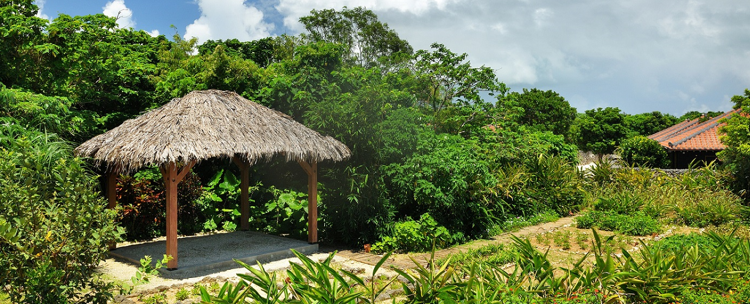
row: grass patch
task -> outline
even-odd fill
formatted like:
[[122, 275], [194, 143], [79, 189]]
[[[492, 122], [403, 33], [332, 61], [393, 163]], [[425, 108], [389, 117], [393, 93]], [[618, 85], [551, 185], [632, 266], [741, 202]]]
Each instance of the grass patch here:
[[611, 211], [605, 211], [591, 210], [583, 213], [575, 219], [577, 228], [585, 229], [596, 228], [607, 231], [613, 231], [632, 236], [645, 236], [661, 232], [661, 226], [659, 221], [651, 217], [640, 211], [630, 215], [621, 214]]
[[490, 231], [490, 235], [498, 235], [507, 232], [512, 232], [517, 231], [523, 228], [540, 224], [544, 223], [553, 222], [557, 221], [560, 217], [556, 212], [552, 211], [546, 211], [541, 213], [528, 217], [519, 216], [514, 218], [509, 219], [499, 225], [494, 226]]
[[515, 247], [511, 246], [506, 247], [502, 244], [491, 244], [466, 251], [453, 254], [446, 258], [438, 260], [437, 264], [444, 264], [450, 257], [451, 264], [455, 266], [465, 266], [470, 265], [473, 263], [480, 263], [498, 266], [504, 265], [512, 262], [516, 260], [518, 256], [518, 253]]

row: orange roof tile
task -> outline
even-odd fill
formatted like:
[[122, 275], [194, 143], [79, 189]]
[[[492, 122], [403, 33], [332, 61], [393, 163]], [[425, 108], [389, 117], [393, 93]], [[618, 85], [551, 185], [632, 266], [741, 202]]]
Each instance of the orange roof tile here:
[[739, 112], [739, 110], [734, 110], [700, 123], [698, 118], [689, 121], [685, 121], [676, 125], [649, 136], [648, 137], [657, 141], [668, 150], [678, 150], [685, 151], [689, 150], [696, 151], [712, 151], [723, 150], [725, 147], [719, 139], [718, 129], [725, 124], [719, 122], [722, 118], [729, 117], [732, 113]]

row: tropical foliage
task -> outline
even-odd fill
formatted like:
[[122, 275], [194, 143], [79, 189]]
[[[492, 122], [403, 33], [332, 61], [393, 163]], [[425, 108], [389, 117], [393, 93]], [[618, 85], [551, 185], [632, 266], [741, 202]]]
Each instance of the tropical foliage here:
[[[748, 189], [747, 117], [735, 114], [725, 128], [727, 149], [722, 156], [732, 176], [706, 171], [687, 174], [677, 181], [664, 178], [653, 170], [616, 169], [600, 163], [589, 177], [576, 169], [578, 149], [605, 154], [620, 146], [631, 162], [661, 164], [653, 145], [638, 138], [620, 145], [627, 136], [644, 135], [675, 122], [674, 117], [656, 112], [628, 116], [616, 108], [590, 110], [576, 116], [575, 110], [558, 92], [529, 89], [512, 92], [489, 67], [472, 65], [467, 54], [456, 54], [443, 44], [433, 43], [428, 50], [416, 50], [371, 11], [361, 8], [315, 10], [299, 20], [306, 30], [297, 36], [284, 35], [251, 41], [222, 40], [200, 43], [174, 35], [171, 39], [117, 26], [116, 19], [102, 15], [76, 16], [60, 15], [51, 21], [37, 17], [37, 6], [30, 0], [0, 1], [0, 251], [0, 288], [15, 302], [104, 302], [111, 298], [110, 287], [96, 278], [92, 269], [104, 257], [108, 244], [119, 239], [123, 228], [128, 240], [148, 239], [164, 234], [164, 191], [159, 171], [148, 167], [130, 176], [118, 176], [117, 195], [121, 208], [107, 211], [97, 176], [105, 170], [72, 156], [71, 147], [193, 90], [211, 89], [230, 90], [283, 113], [319, 132], [344, 142], [352, 151], [352, 158], [344, 162], [320, 165], [320, 235], [323, 242], [351, 245], [376, 244], [381, 251], [422, 251], [489, 236], [539, 218], [554, 218], [585, 210], [579, 224], [642, 235], [660, 230], [665, 222], [701, 227], [744, 221], [746, 212], [738, 196], [721, 186], [731, 180], [737, 190]], [[542, 253], [529, 249], [523, 240], [515, 240], [515, 250], [526, 259], [512, 273], [482, 264], [458, 268], [445, 261], [400, 274], [407, 283], [400, 283], [408, 302], [450, 301], [528, 301], [569, 298], [597, 285], [604, 293], [585, 296], [601, 301], [627, 293], [630, 300], [666, 300], [673, 294], [694, 292], [674, 287], [686, 282], [658, 264], [624, 255], [616, 260], [599, 248], [595, 270], [580, 266], [563, 270], [553, 267]], [[238, 285], [228, 285], [215, 295], [202, 294], [207, 301], [232, 302], [242, 295], [261, 298], [267, 303], [302, 297], [311, 301], [373, 302], [383, 290], [352, 275], [300, 257], [304, 262], [290, 270], [288, 285], [277, 286], [271, 274], [255, 270]], [[221, 159], [198, 164], [180, 185], [179, 233], [235, 229], [240, 226], [238, 170]], [[303, 171], [278, 159], [252, 168], [250, 227], [262, 231], [300, 237], [306, 234], [307, 199]], [[688, 278], [713, 289], [740, 291], [742, 287], [725, 282], [745, 274], [714, 274], [718, 262], [706, 261], [703, 253], [658, 251], [658, 260], [686, 254], [692, 266]], [[744, 246], [731, 249], [714, 247], [712, 254], [726, 257], [729, 269], [743, 269]], [[747, 107], [750, 92], [735, 98], [738, 107]], [[655, 275], [668, 277], [667, 283], [647, 281]], [[607, 274], [616, 269], [630, 274], [616, 277]]]

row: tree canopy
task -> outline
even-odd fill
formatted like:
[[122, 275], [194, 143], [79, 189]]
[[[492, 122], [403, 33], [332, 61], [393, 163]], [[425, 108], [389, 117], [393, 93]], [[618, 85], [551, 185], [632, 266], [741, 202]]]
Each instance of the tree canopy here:
[[557, 93], [551, 90], [545, 91], [534, 88], [529, 90], [524, 88], [522, 93], [514, 92], [507, 95], [505, 99], [513, 99], [516, 105], [524, 110], [519, 119], [521, 124], [527, 125], [541, 131], [549, 131], [559, 135], [566, 135], [578, 112], [565, 99]]
[[579, 148], [585, 151], [590, 151], [598, 155], [610, 154], [614, 151], [627, 134], [627, 128], [625, 124], [625, 115], [617, 108], [608, 107], [588, 110], [585, 111], [585, 115], [577, 122], [576, 127], [578, 131], [577, 143]]

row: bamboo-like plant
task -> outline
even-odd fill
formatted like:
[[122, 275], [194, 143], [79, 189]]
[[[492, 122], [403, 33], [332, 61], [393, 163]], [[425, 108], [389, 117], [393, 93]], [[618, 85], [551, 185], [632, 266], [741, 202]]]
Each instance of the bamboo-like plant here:
[[402, 287], [407, 298], [405, 303], [456, 303], [457, 288], [462, 286], [466, 283], [458, 282], [452, 280], [456, 270], [450, 264], [450, 257], [441, 266], [436, 266], [435, 257], [435, 241], [433, 237], [433, 247], [427, 267], [423, 266], [412, 257], [409, 257], [416, 266], [414, 274], [396, 268], [392, 268], [409, 282], [402, 283]]
[[391, 284], [397, 280], [397, 276], [390, 278], [385, 284], [380, 286], [376, 286], [377, 273], [378, 271], [392, 254], [392, 252], [388, 252], [383, 256], [375, 266], [371, 274], [369, 285], [356, 275], [348, 271], [342, 269], [341, 272], [345, 275], [364, 288], [365, 288], [365, 297], [358, 298], [359, 302], [357, 303], [362, 303], [375, 304], [378, 298]]
[[295, 250], [291, 250], [300, 260], [302, 264], [291, 263], [291, 267], [287, 272], [290, 280], [288, 282], [291, 286], [294, 296], [298, 298], [300, 303], [340, 304], [349, 303], [354, 303], [362, 297], [363, 293], [354, 291], [355, 284], [351, 284], [335, 270], [329, 266], [336, 252], [332, 253], [324, 261], [318, 263], [311, 260], [311, 259]]

